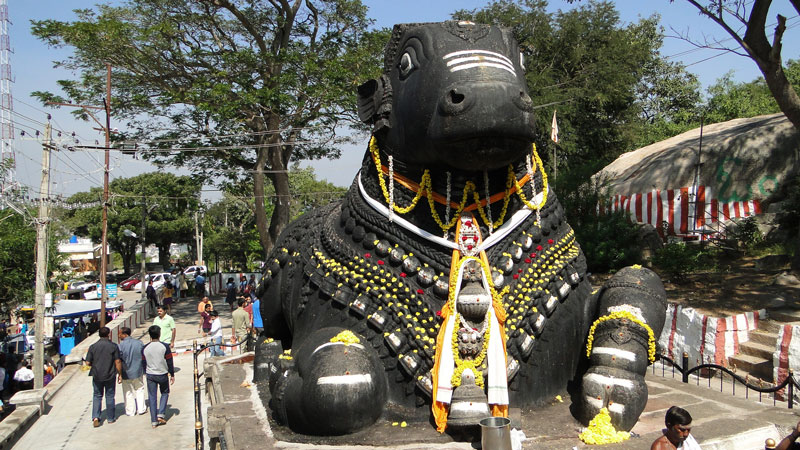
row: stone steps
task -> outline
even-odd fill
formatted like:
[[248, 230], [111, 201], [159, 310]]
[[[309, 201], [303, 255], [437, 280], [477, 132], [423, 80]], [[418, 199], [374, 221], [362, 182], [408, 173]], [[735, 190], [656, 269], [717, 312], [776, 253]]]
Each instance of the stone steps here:
[[759, 329], [749, 333], [749, 341], [740, 344], [738, 353], [729, 359], [729, 366], [736, 369], [736, 374], [744, 377], [748, 376], [752, 379], [759, 378], [769, 382], [773, 382], [774, 365], [773, 358], [780, 330], [785, 324], [800, 323], [800, 310], [782, 307], [768, 310], [769, 320], [763, 320], [759, 322]]

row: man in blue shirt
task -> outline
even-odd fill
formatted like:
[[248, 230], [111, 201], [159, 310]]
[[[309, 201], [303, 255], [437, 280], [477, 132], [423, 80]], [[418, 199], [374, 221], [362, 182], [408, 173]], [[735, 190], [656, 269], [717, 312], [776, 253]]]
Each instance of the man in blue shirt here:
[[205, 287], [206, 281], [205, 277], [202, 273], [198, 273], [195, 278], [196, 292], [197, 298], [202, 299], [205, 295]]
[[144, 345], [140, 340], [130, 337], [132, 331], [127, 327], [120, 327], [120, 337], [121, 341], [119, 345], [123, 369], [121, 380], [122, 388], [124, 396], [125, 409], [126, 415], [146, 414], [145, 388], [143, 380], [142, 352]]
[[256, 336], [260, 336], [263, 331], [263, 321], [261, 316], [260, 307], [260, 299], [257, 297], [255, 297], [255, 300], [252, 305], [253, 319], [253, 327], [255, 331]]

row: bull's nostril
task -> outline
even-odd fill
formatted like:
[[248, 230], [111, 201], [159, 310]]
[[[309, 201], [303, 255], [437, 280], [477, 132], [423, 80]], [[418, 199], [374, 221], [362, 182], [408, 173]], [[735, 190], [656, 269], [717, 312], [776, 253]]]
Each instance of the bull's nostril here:
[[465, 98], [464, 95], [459, 93], [452, 89], [449, 93], [451, 103], [454, 104], [458, 104], [464, 101]]

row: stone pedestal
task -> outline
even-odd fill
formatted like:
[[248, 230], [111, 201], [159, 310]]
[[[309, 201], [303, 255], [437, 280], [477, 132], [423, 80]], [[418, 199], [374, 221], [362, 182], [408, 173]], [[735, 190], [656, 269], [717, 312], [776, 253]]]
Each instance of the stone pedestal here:
[[42, 415], [46, 407], [45, 397], [47, 393], [47, 389], [33, 389], [29, 390], [19, 391], [10, 398], [9, 403], [16, 405], [17, 407], [24, 406], [36, 406], [38, 409], [38, 415]]

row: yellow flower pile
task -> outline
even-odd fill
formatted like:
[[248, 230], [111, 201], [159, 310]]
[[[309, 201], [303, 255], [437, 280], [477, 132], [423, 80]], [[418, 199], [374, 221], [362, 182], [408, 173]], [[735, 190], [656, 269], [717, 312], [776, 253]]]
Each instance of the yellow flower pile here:
[[621, 442], [629, 439], [631, 433], [623, 431], [616, 431], [611, 423], [611, 418], [608, 412], [607, 408], [602, 408], [598, 414], [590, 421], [589, 426], [578, 437], [585, 443], [591, 445], [598, 445]]
[[359, 338], [353, 333], [349, 330], [344, 330], [331, 339], [330, 342], [335, 343], [340, 342], [346, 345], [355, 344], [359, 344], [360, 342]]

